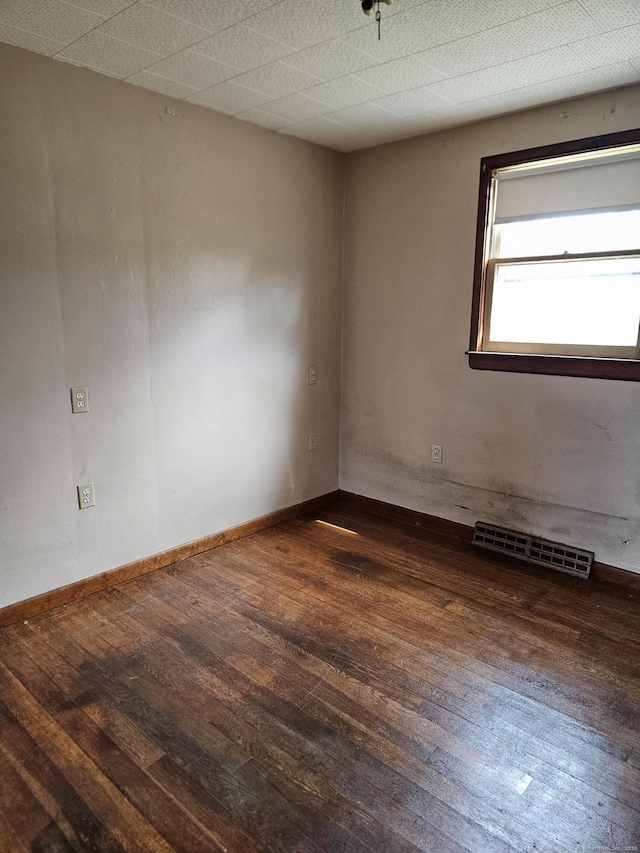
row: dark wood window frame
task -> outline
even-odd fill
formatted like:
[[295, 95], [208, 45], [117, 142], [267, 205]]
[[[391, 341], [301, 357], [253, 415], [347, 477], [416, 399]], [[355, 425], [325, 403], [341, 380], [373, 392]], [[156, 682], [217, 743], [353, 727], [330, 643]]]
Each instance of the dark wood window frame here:
[[486, 292], [486, 276], [488, 261], [485, 257], [485, 244], [487, 229], [490, 225], [490, 196], [492, 176], [497, 169], [561, 156], [613, 148], [640, 142], [640, 129], [631, 130], [486, 157], [481, 160], [472, 309], [470, 341], [468, 353], [470, 367], [474, 369], [580, 377], [640, 381], [640, 360], [629, 359], [489, 352], [481, 349], [483, 316]]

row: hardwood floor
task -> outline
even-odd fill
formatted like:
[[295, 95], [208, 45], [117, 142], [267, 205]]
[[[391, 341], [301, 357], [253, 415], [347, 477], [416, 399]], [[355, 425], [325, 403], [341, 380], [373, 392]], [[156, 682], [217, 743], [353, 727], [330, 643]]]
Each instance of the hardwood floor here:
[[353, 505], [341, 503], [221, 547], [0, 632], [0, 851], [16, 851], [228, 851], [234, 853], [257, 851], [469, 851], [479, 853], [640, 849], [640, 593], [604, 581], [581, 581], [476, 550], [465, 542], [373, 516]]

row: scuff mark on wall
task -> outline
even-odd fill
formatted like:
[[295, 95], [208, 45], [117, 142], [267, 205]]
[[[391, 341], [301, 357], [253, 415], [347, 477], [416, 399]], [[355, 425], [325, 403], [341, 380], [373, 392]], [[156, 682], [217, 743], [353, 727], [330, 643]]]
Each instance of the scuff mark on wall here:
[[606, 437], [609, 442], [611, 442], [612, 438], [610, 433], [606, 427], [600, 424], [586, 418], [581, 417], [580, 420], [585, 422], [591, 424], [601, 431]]

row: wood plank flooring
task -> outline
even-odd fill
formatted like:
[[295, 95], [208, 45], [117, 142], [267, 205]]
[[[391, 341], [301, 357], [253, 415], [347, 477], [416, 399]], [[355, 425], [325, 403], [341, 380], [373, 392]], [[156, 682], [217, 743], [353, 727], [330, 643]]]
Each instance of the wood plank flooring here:
[[466, 542], [376, 517], [345, 502], [253, 535], [0, 632], [0, 852], [80, 851], [201, 852], [406, 851], [513, 853], [640, 849], [640, 593], [606, 582], [577, 580], [476, 550]]

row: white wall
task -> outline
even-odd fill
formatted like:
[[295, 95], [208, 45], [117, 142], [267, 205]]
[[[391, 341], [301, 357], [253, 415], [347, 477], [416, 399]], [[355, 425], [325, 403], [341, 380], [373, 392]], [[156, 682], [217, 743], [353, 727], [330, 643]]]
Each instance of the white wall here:
[[[475, 371], [467, 363], [480, 158], [484, 156], [640, 126], [640, 87], [632, 87], [351, 154], [348, 158], [341, 475], [343, 489], [470, 525], [480, 518], [595, 550], [596, 559], [640, 572], [640, 384], [626, 382]], [[443, 465], [430, 463], [431, 443], [444, 445]]]
[[[78, 68], [0, 44], [0, 348], [0, 607], [338, 488], [342, 248], [343, 156]], [[69, 387], [89, 385], [90, 413], [71, 415]], [[97, 507], [79, 512], [75, 484], [94, 481]], [[307, 386], [307, 366], [318, 365], [318, 385]], [[307, 451], [309, 431], [318, 432], [318, 450]], [[163, 112], [168, 103], [177, 115]]]

